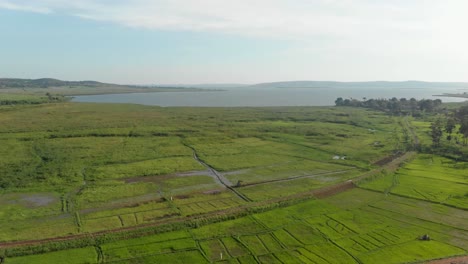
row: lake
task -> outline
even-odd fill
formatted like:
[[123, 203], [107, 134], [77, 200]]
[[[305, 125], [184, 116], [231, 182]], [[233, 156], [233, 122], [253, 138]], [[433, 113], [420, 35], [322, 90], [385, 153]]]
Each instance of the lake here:
[[275, 106], [332, 106], [337, 97], [348, 98], [353, 98], [362, 100], [363, 97], [369, 98], [384, 98], [389, 99], [393, 97], [409, 99], [413, 97], [417, 99], [440, 99], [444, 102], [461, 102], [467, 100], [463, 98], [437, 97], [432, 95], [447, 93], [455, 93], [460, 92], [455, 89], [399, 89], [379, 88], [371, 89], [367, 88], [363, 89], [339, 88], [227, 88], [223, 88], [224, 91], [182, 92], [135, 93], [127, 94], [114, 94], [82, 96], [75, 96], [72, 101], [77, 102], [122, 103], [128, 103], [169, 107], [173, 106], [178, 107], [182, 106], [205, 107], [240, 107], [247, 106], [252, 107]]

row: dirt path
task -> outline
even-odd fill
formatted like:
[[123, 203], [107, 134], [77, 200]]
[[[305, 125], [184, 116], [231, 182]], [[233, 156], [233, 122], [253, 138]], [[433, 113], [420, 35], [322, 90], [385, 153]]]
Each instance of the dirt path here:
[[417, 150], [420, 144], [419, 139], [414, 131], [414, 130], [410, 124], [408, 120], [408, 119], [407, 115], [404, 119], [405, 125], [406, 127], [410, 132], [413, 138], [413, 147]]
[[210, 166], [206, 163], [199, 159], [195, 149], [188, 145], [184, 145], [192, 149], [193, 153], [193, 157], [197, 162], [205, 167], [206, 167], [209, 172], [210, 176], [212, 176], [217, 182], [225, 187], [231, 191], [237, 196], [243, 200], [247, 202], [252, 202], [252, 200], [232, 187], [232, 183], [223, 175]]
[[393, 172], [397, 170], [400, 166], [403, 163], [411, 159], [416, 156], [417, 152], [411, 151], [403, 154], [404, 155], [389, 157], [390, 158], [385, 158], [385, 164], [381, 164], [380, 168], [375, 169], [353, 179], [352, 180], [353, 182], [357, 184], [361, 181], [373, 176], [376, 174], [381, 173], [384, 169], [388, 172]]
[[443, 259], [436, 260], [425, 262], [427, 264], [468, 264], [468, 256], [462, 256], [458, 257], [454, 257]]
[[228, 186], [232, 186], [232, 184], [225, 176], [218, 172], [213, 168], [204, 162], [200, 160], [195, 151], [194, 149], [193, 151], [193, 158], [200, 164], [207, 168], [206, 172], [208, 173], [208, 176], [210, 176], [219, 184], [227, 187]]

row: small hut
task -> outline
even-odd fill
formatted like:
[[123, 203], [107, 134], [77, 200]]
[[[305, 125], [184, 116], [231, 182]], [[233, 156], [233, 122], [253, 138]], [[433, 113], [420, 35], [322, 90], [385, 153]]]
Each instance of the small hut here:
[[429, 235], [427, 234], [425, 234], [419, 238], [419, 240], [426, 241], [430, 241], [431, 239]]

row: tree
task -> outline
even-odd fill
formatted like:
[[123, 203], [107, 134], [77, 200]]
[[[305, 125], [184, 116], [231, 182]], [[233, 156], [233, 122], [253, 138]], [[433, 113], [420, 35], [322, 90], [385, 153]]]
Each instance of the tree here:
[[341, 97], [337, 98], [335, 101], [335, 105], [338, 106], [343, 106], [344, 102], [343, 98]]
[[417, 110], [418, 106], [418, 103], [416, 99], [415, 98], [411, 98], [410, 101], [410, 109], [413, 116], [414, 114]]
[[460, 125], [459, 131], [463, 136], [464, 142], [463, 142], [465, 146], [467, 144], [468, 134], [468, 116], [466, 116], [461, 120]]
[[438, 146], [440, 145], [440, 140], [443, 134], [442, 126], [442, 122], [440, 118], [439, 118], [432, 122], [431, 125], [431, 134], [433, 146], [437, 147]]
[[456, 121], [453, 117], [449, 117], [446, 122], [445, 127], [445, 132], [448, 133], [447, 138], [448, 141], [451, 141], [452, 137], [452, 135], [451, 135], [456, 126]]

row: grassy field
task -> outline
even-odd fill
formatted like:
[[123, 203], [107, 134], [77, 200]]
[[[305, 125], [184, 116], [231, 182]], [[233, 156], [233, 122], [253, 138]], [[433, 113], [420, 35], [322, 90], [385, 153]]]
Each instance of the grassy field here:
[[[199, 217], [193, 228], [177, 226], [177, 231], [113, 241], [90, 238], [92, 242], [63, 251], [45, 250], [43, 254], [33, 255], [26, 249], [16, 257], [7, 257], [7, 263], [52, 263], [75, 256], [77, 263], [182, 263], [218, 262], [237, 263], [376, 263], [383, 259], [388, 263], [403, 263], [466, 254], [468, 249], [466, 178], [465, 163], [433, 155], [421, 154], [394, 173], [377, 171], [384, 158], [407, 149], [413, 143], [404, 118], [358, 108], [334, 107], [218, 108], [166, 108], [119, 104], [54, 103], [40, 105], [0, 106], [0, 238], [0, 242], [27, 240], [72, 235], [85, 235], [103, 231]], [[270, 201], [304, 193], [352, 179], [376, 170], [373, 181], [361, 182], [360, 188], [321, 200], [308, 200], [287, 207], [275, 208]], [[235, 208], [247, 208], [254, 203], [268, 211], [246, 215], [229, 215]], [[418, 134], [427, 134], [425, 123], [411, 120]], [[204, 215], [219, 213], [223, 222], [204, 221]], [[419, 242], [418, 237], [428, 233], [434, 240]], [[13, 254], [0, 248], [0, 256]]]
[[385, 175], [374, 181], [362, 185], [362, 187], [387, 193], [424, 200], [430, 201], [463, 209], [468, 209], [468, 163], [464, 162], [459, 162], [438, 156], [427, 154], [419, 154], [417, 158], [393, 174]]
[[[57, 260], [75, 256], [79, 263], [153, 263], [157, 261], [180, 263], [200, 263], [217, 262], [240, 263], [404, 263], [468, 254], [468, 213], [464, 210], [452, 208], [437, 204], [360, 189], [355, 189], [323, 200], [311, 200], [294, 205], [223, 222], [202, 226], [198, 228], [177, 231], [96, 245], [96, 251], [89, 248], [64, 251], [7, 259], [8, 263], [27, 263], [37, 259], [41, 261]], [[425, 234], [430, 235], [431, 241], [422, 241], [417, 238]], [[414, 208], [426, 208], [418, 211]], [[401, 204], [408, 205], [402, 208]]]

